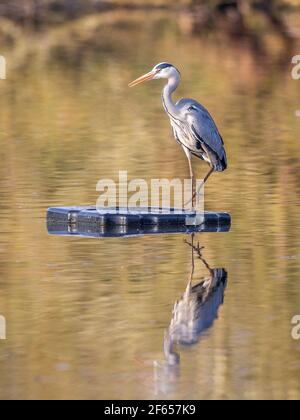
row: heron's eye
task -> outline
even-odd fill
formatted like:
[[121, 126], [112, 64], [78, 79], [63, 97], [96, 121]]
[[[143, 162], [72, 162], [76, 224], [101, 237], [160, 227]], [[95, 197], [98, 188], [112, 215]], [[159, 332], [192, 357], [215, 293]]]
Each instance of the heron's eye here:
[[160, 71], [164, 69], [172, 67], [170, 64], [166, 63], [161, 63], [163, 64], [158, 65], [157, 69], [156, 67], [157, 71]]

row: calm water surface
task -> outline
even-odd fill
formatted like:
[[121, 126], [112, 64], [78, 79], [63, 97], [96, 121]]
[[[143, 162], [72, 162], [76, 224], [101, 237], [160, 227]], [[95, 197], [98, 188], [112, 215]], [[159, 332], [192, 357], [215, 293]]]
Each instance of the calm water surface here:
[[[300, 119], [295, 117], [295, 110], [300, 108], [299, 83], [291, 79], [291, 57], [300, 51], [299, 41], [288, 48], [277, 34], [265, 34], [263, 52], [255, 52], [247, 40], [243, 43], [229, 42], [223, 35], [191, 36], [181, 19], [170, 21], [163, 12], [150, 14], [118, 12], [91, 18], [34, 34], [29, 30], [15, 47], [8, 44], [5, 51], [10, 64], [8, 80], [0, 83], [0, 156], [0, 312], [7, 321], [7, 341], [0, 341], [0, 398], [210, 398], [300, 398], [300, 343], [291, 339], [291, 318], [300, 312], [300, 152], [299, 143]], [[94, 204], [97, 198], [96, 183], [101, 178], [118, 178], [118, 170], [128, 170], [130, 178], [187, 177], [188, 169], [184, 155], [172, 138], [160, 101], [161, 81], [129, 91], [127, 83], [163, 59], [180, 66], [183, 78], [178, 95], [195, 97], [204, 103], [216, 118], [225, 141], [229, 160], [229, 171], [212, 176], [206, 191], [206, 209], [225, 210], [232, 214], [231, 233], [198, 235], [205, 259], [211, 268], [223, 268], [229, 273], [224, 302], [212, 327], [190, 346], [175, 346], [181, 363], [170, 369], [164, 363], [164, 336], [170, 325], [174, 303], [185, 293], [191, 270], [191, 249], [180, 235], [151, 236], [127, 239], [96, 239], [49, 236], [45, 219], [47, 207], [80, 204]], [[194, 283], [209, 275], [206, 266], [196, 257]], [[200, 177], [207, 169], [200, 161], [196, 167]]]

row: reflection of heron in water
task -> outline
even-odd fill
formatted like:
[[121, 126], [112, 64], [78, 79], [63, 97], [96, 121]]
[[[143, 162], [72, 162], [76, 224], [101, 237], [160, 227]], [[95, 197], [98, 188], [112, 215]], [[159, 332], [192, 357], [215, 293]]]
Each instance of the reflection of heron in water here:
[[[165, 362], [154, 361], [154, 371], [155, 393], [172, 395], [172, 394], [179, 384], [180, 368], [180, 356], [175, 350], [176, 347], [196, 344], [200, 338], [213, 324], [218, 315], [218, 310], [224, 299], [224, 294], [227, 282], [227, 273], [225, 269], [221, 268], [212, 269], [207, 263], [202, 255], [202, 249], [199, 244], [194, 245], [194, 233], [191, 238], [191, 242], [185, 241], [187, 245], [191, 247], [192, 253], [192, 263], [191, 272], [186, 289], [181, 299], [176, 302], [174, 306], [172, 317], [169, 327], [165, 334], [164, 341], [164, 348]], [[203, 263], [209, 274], [198, 283], [193, 286], [193, 279], [195, 271], [196, 261], [200, 261]]]
[[[194, 245], [194, 235], [192, 235], [192, 242], [185, 241], [192, 249], [192, 271], [185, 291], [181, 299], [176, 302], [174, 306], [172, 319], [168, 330], [165, 335], [164, 344], [164, 352], [168, 365], [178, 365], [180, 360], [179, 354], [175, 352], [174, 347], [177, 345], [183, 345], [187, 346], [192, 345], [198, 342], [200, 338], [213, 324], [218, 315], [219, 306], [223, 303], [225, 290], [227, 283], [227, 273], [225, 269], [221, 268], [211, 269], [201, 254], [202, 249], [199, 244]], [[201, 260], [209, 272], [209, 275], [201, 280], [198, 284], [192, 285], [195, 268], [195, 253], [200, 261]]]

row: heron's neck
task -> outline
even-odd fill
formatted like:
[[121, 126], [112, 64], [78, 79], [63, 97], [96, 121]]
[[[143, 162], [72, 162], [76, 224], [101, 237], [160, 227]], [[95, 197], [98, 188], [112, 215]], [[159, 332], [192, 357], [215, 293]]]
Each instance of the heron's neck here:
[[172, 116], [177, 116], [177, 109], [175, 104], [172, 99], [172, 95], [179, 85], [180, 79], [179, 75], [177, 76], [172, 76], [172, 77], [168, 79], [168, 83], [165, 86], [162, 93], [162, 97], [163, 105], [167, 113], [171, 115]]

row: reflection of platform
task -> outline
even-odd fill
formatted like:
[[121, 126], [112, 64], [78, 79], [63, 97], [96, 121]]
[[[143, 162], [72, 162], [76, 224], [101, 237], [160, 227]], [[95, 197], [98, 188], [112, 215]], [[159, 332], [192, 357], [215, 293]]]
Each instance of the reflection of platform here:
[[228, 213], [205, 212], [202, 216], [201, 220], [201, 224], [196, 224], [199, 220], [195, 213], [188, 211], [157, 209], [148, 210], [144, 208], [126, 209], [104, 209], [98, 212], [95, 207], [65, 207], [61, 208], [48, 208], [47, 219], [48, 232], [52, 234], [63, 235], [73, 235], [97, 237], [108, 237], [168, 233], [216, 232], [225, 232], [230, 230], [231, 217]]

